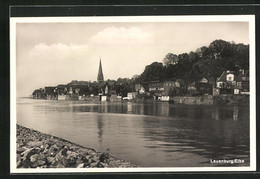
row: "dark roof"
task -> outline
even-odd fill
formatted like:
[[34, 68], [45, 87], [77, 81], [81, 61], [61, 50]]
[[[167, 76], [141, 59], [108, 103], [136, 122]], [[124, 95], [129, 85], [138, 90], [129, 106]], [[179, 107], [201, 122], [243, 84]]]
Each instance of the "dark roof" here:
[[145, 91], [148, 91], [149, 89], [149, 84], [142, 84], [143, 88], [144, 86]]
[[165, 80], [164, 83], [174, 82], [178, 82], [179, 81], [173, 80]]
[[195, 88], [195, 84], [196, 82], [195, 81], [191, 83], [190, 82], [189, 87], [194, 86]]
[[110, 90], [108, 91], [112, 94], [117, 94], [116, 90]]
[[206, 81], [209, 82], [208, 78], [201, 76], [198, 81], [199, 82], [200, 82], [204, 79], [208, 80]]
[[66, 85], [59, 85], [56, 87], [60, 90], [63, 90], [64, 89], [69, 87]]
[[148, 83], [162, 83], [162, 81], [157, 80], [155, 81], [151, 81]]
[[[201, 82], [204, 78], [205, 79], [208, 81], [207, 84], [210, 84], [211, 81], [207, 78], [202, 76], [199, 78], [199, 80], [192, 81], [188, 86], [194, 86], [198, 83], [203, 83]], [[212, 79], [211, 78], [211, 80], [212, 80]]]
[[137, 84], [144, 85], [149, 85], [149, 82], [136, 82], [135, 85], [139, 85]]
[[45, 87], [45, 92], [48, 93], [52, 93], [53, 91], [56, 87]]
[[37, 93], [41, 93], [43, 91], [41, 89], [37, 89], [33, 91], [32, 95], [35, 95]]
[[217, 82], [222, 81], [226, 81], [226, 72], [224, 70], [223, 72], [219, 78], [218, 77]]
[[234, 77], [234, 81], [238, 82], [242, 82], [242, 77], [241, 79], [242, 75], [235, 75]]
[[241, 76], [242, 78], [242, 74], [239, 74], [237, 75], [233, 73], [235, 72], [230, 71], [232, 72], [230, 72], [224, 71], [221, 75], [217, 80], [217, 82], [226, 82], [227, 81], [226, 78], [227, 75], [230, 74], [234, 74], [234, 78], [234, 82], [235, 81], [239, 82], [242, 81]]
[[212, 85], [216, 84], [215, 83], [215, 79], [212, 77], [210, 78], [206, 78], [208, 79], [208, 83]]

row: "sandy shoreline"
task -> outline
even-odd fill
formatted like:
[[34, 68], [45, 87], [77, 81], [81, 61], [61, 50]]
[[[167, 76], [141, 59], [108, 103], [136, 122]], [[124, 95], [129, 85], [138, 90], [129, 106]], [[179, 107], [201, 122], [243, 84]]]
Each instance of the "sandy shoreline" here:
[[47, 134], [31, 129], [18, 125], [16, 125], [17, 129], [16, 142], [16, 164], [17, 168], [114, 168], [137, 167], [137, 166], [128, 162], [116, 158], [107, 153], [96, 152], [94, 149], [84, 147], [66, 140]]

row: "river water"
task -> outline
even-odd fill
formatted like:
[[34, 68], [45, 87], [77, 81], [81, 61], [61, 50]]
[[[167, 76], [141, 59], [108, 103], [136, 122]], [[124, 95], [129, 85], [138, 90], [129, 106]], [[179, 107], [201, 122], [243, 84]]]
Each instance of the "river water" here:
[[[125, 102], [121, 103], [103, 102], [67, 101], [43, 100], [37, 100], [26, 98], [17, 98], [17, 124], [59, 137], [99, 151], [104, 153], [108, 148], [111, 155], [138, 165], [142, 167], [198, 167], [205, 166], [209, 167], [216, 166], [249, 166], [249, 105], [240, 106], [188, 105], [161, 103], [148, 104]], [[210, 163], [210, 159], [240, 159], [246, 162], [242, 164], [214, 164]]]

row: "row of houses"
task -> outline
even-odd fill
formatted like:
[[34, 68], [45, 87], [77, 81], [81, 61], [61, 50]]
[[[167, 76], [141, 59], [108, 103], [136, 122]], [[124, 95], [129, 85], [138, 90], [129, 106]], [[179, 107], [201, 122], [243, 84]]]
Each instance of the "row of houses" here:
[[80, 90], [79, 88], [75, 88], [64, 85], [60, 85], [56, 87], [49, 86], [36, 90], [32, 93], [33, 97], [33, 98], [38, 99], [51, 99], [55, 100], [60, 99], [77, 99], [77, 96], [79, 96], [79, 92]]
[[[126, 97], [122, 96], [122, 94], [117, 94], [116, 90], [110, 88], [108, 83], [99, 83], [98, 91], [98, 95], [96, 95], [96, 100], [103, 101], [116, 101], [124, 99], [134, 99], [139, 94], [143, 94], [153, 96], [155, 100], [169, 101], [169, 97], [171, 96], [188, 95], [192, 96], [209, 95], [213, 95], [213, 96], [225, 94], [244, 95], [249, 95], [249, 70], [240, 70], [239, 72], [229, 71], [224, 71], [217, 80], [209, 79], [202, 77], [198, 80], [194, 81], [189, 84], [185, 84], [183, 80], [179, 79], [175, 80], [155, 81], [148, 82], [144, 83], [136, 83], [134, 86], [134, 91], [128, 92]], [[33, 94], [34, 98], [57, 99], [80, 100], [80, 99], [87, 100], [94, 100], [95, 96], [93, 94], [86, 96], [86, 91], [90, 88], [85, 85], [59, 85], [56, 87], [46, 87], [42, 89], [35, 90]]]
[[35, 90], [32, 95], [34, 99], [38, 99], [57, 100], [82, 100], [107, 101], [109, 100], [114, 101], [118, 100], [122, 98], [119, 94], [117, 94], [115, 90], [111, 89], [109, 89], [109, 87], [107, 83], [100, 83], [97, 88], [96, 94], [89, 94], [89, 89], [90, 87], [86, 85], [60, 85], [53, 87], [54, 86], [49, 86]]
[[154, 97], [154, 100], [165, 101], [169, 101], [170, 97], [171, 96], [188, 95], [186, 94], [188, 91], [189, 95], [212, 94], [212, 86], [209, 81], [205, 78], [201, 78], [200, 80], [192, 82], [190, 85], [186, 86], [183, 80], [178, 79], [176, 80], [156, 81], [152, 81], [148, 83], [139, 83], [135, 84], [135, 92], [129, 93], [128, 94], [128, 99], [132, 99], [138, 94], [144, 94], [149, 95]]
[[[241, 95], [245, 94], [249, 94], [249, 70], [240, 70], [239, 72], [229, 71], [224, 71], [221, 75], [216, 81], [213, 79], [209, 79], [202, 77], [198, 80], [194, 81], [187, 85], [181, 80], [154, 81], [147, 83], [139, 83], [135, 84], [135, 92], [138, 94], [147, 94], [152, 93], [156, 96], [174, 96], [182, 94], [187, 95], [195, 96], [202, 95], [212, 95], [214, 96], [224, 94], [232, 94], [236, 95], [241, 94]], [[131, 93], [129, 97], [134, 96]]]
[[135, 84], [135, 91], [139, 93], [137, 94], [144, 94], [148, 92], [155, 92], [162, 93], [166, 93], [173, 89], [180, 88], [181, 88], [181, 80], [170, 80], [168, 81], [152, 81], [148, 83], [139, 83]]

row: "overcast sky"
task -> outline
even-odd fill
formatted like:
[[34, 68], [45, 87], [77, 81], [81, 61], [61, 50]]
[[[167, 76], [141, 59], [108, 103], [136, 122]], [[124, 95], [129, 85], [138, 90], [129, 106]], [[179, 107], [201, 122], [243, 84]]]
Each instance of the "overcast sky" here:
[[144, 67], [156, 61], [160, 63], [168, 52], [178, 54], [193, 51], [202, 46], [208, 46], [213, 40], [220, 39], [247, 44], [249, 43], [249, 27], [247, 22], [206, 22], [182, 23], [178, 22], [134, 23], [119, 23], [18, 23], [16, 26], [16, 48], [17, 52], [16, 56], [17, 78], [17, 96], [27, 96], [31, 94], [33, 90], [41, 87], [62, 84], [66, 84], [73, 80], [95, 81], [97, 78], [99, 59], [101, 58], [102, 62], [103, 72], [105, 80], [110, 79], [116, 80], [120, 77], [126, 77], [130, 78], [134, 75], [143, 73]]

